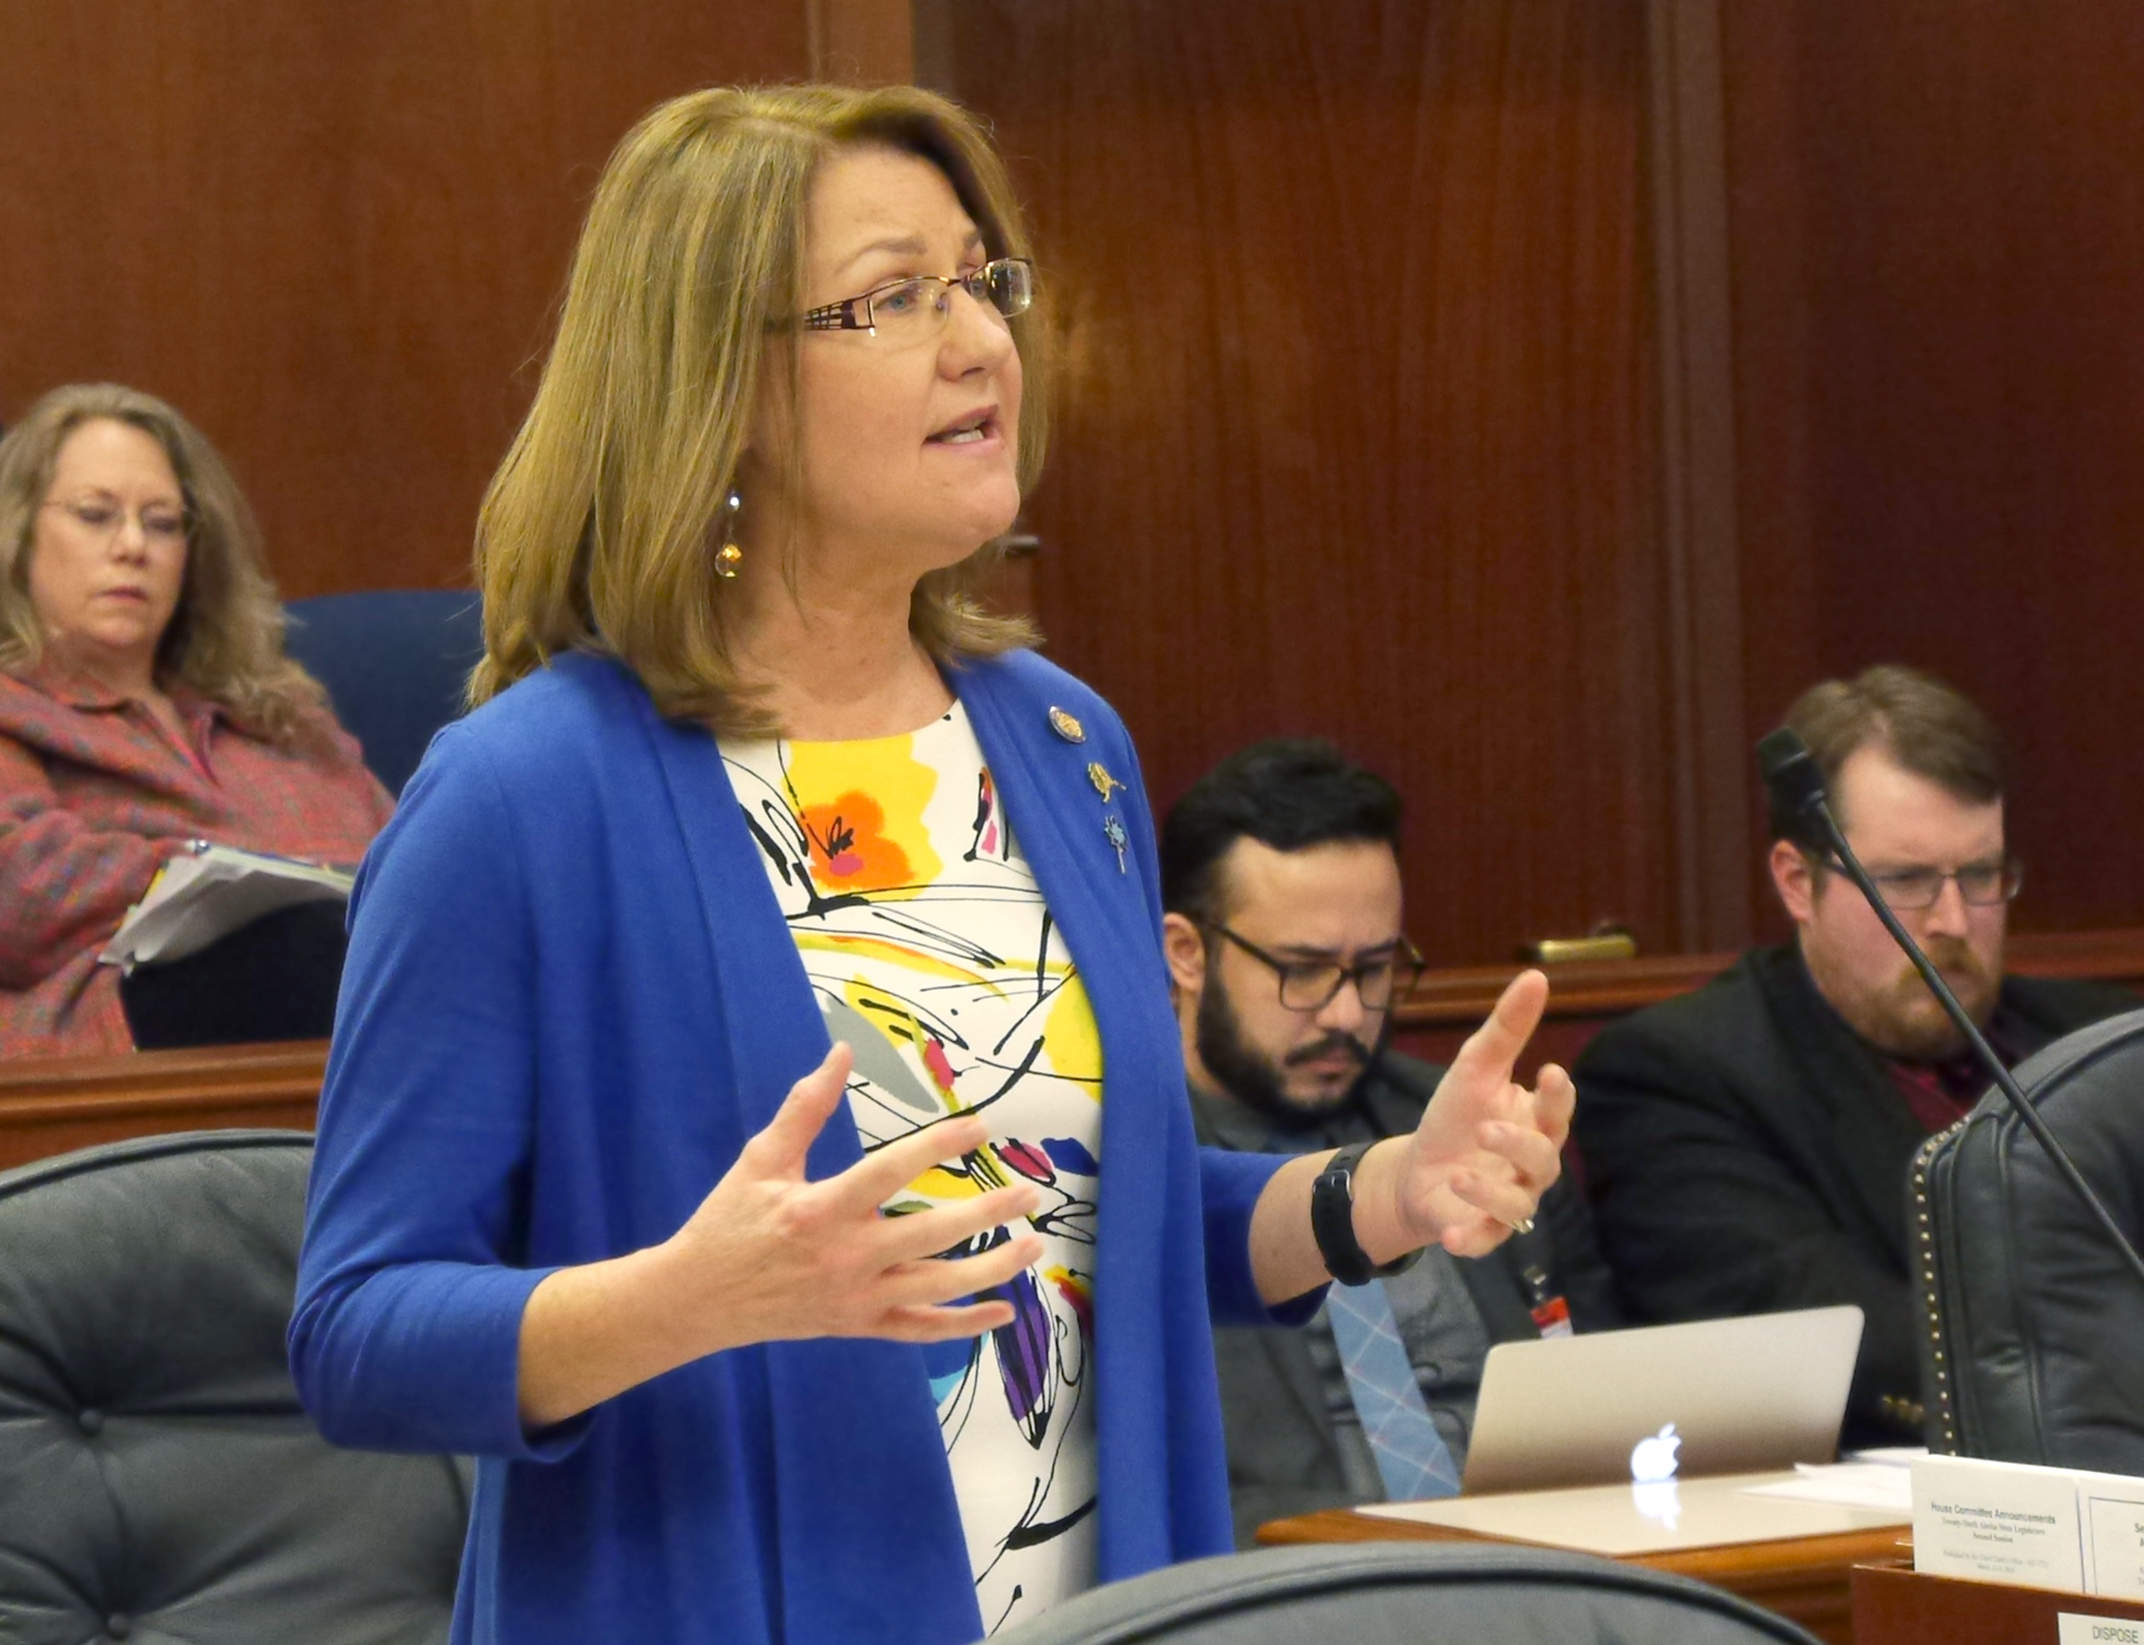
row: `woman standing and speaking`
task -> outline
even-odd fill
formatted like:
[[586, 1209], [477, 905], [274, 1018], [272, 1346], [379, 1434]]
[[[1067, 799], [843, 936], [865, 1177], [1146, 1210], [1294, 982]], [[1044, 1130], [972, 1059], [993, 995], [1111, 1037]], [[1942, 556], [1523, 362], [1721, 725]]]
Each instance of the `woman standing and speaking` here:
[[1150, 826], [1133, 751], [1112, 711], [975, 602], [971, 582], [1040, 463], [1042, 351], [1029, 250], [1002, 166], [967, 115], [923, 91], [802, 88], [697, 93], [656, 109], [621, 145], [597, 188], [541, 389], [482, 509], [478, 551], [488, 641], [471, 716], [439, 738], [361, 876], [290, 1341], [304, 1399], [331, 1439], [481, 1458], [454, 1635], [460, 1640], [968, 1641], [1085, 1587], [1232, 1545], [1208, 1323], [1304, 1318], [1333, 1263], [1387, 1262], [1429, 1241], [1480, 1252], [1527, 1219], [1555, 1173], [1572, 1097], [1560, 1071], [1525, 1092], [1510, 1071], [1546, 995], [1529, 973], [1463, 1053], [1416, 1136], [1371, 1150], [1320, 1247], [1310, 1208], [1322, 1162], [1197, 1151], [1162, 957]]

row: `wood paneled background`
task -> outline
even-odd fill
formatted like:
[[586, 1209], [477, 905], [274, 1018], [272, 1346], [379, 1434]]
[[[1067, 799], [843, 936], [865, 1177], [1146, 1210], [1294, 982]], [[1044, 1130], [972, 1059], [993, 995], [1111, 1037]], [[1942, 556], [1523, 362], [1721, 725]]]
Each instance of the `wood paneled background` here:
[[59, 382], [112, 378], [170, 398], [220, 446], [259, 513], [284, 593], [466, 583], [476, 503], [527, 403], [582, 213], [607, 154], [639, 115], [660, 99], [714, 81], [803, 76], [811, 63], [807, 6], [729, 0], [376, 0], [363, 6], [238, 0], [70, 0], [0, 6], [0, 420]]
[[2095, 0], [1993, 0], [1967, 5], [1861, 0], [1854, 3], [1723, 6], [1747, 688], [1753, 736], [1811, 679], [1892, 658], [1939, 670], [1970, 692], [2009, 730], [2018, 760], [2010, 834], [2029, 865], [2019, 922], [2050, 929], [2135, 923], [2144, 913], [2144, 647], [2144, 100], [2144, 8]]
[[1156, 802], [1165, 805], [1214, 759], [1260, 734], [1327, 732], [1399, 783], [1412, 805], [1406, 855], [1421, 940], [1441, 957], [1502, 957], [1518, 940], [1620, 918], [1657, 945], [1679, 940], [1671, 915], [1660, 565], [1650, 524], [1650, 379], [1640, 189], [1645, 60], [1643, 8], [1594, 0], [1457, 0], [1435, 5], [1277, 0], [951, 0], [941, 75], [994, 123], [1034, 212], [1068, 356], [1051, 467], [1028, 512], [1040, 538], [1034, 599], [1056, 657], [1110, 694], [1133, 725]]
[[[2134, 750], [2144, 511], [2144, 173], [2144, 11], [2094, 0], [1723, 5], [1714, 0], [385, 0], [365, 8], [83, 0], [0, 9], [0, 419], [57, 381], [111, 375], [171, 396], [226, 449], [262, 516], [286, 593], [460, 582], [476, 500], [527, 398], [578, 219], [605, 153], [651, 102], [713, 80], [907, 74], [954, 91], [993, 119], [1036, 217], [1070, 360], [1053, 465], [1029, 512], [1043, 547], [1026, 576], [1054, 652], [1124, 708], [1161, 805], [1241, 740], [1278, 731], [1332, 733], [1406, 789], [1412, 926], [1440, 962], [1496, 961], [1526, 939], [1621, 919], [1651, 953], [1726, 946], [1767, 922], [1745, 748], [1806, 682], [1888, 656], [1939, 668], [1982, 697], [2021, 745], [2015, 835], [2033, 867], [2020, 922], [2058, 928], [2144, 923], [2143, 760]], [[1723, 240], [1717, 275], [1672, 248]]]

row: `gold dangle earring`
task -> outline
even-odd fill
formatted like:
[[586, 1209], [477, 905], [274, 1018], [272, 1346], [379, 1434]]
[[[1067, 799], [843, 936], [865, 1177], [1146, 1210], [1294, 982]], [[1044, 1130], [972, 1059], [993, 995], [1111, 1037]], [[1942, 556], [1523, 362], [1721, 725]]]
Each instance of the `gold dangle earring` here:
[[734, 484], [728, 490], [724, 504], [724, 521], [721, 545], [716, 554], [716, 575], [725, 580], [735, 580], [744, 556], [736, 540], [737, 521], [741, 506], [741, 496]]

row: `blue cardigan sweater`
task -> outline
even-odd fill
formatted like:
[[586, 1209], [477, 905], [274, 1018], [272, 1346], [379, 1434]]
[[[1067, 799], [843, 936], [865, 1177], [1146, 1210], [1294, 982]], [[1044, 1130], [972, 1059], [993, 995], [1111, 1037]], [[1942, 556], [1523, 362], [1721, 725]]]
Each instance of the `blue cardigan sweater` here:
[[[606, 1640], [955, 1644], [983, 1634], [921, 1350], [856, 1338], [769, 1344], [707, 1356], [535, 1436], [517, 1420], [516, 1347], [525, 1298], [547, 1272], [652, 1245], [677, 1230], [829, 1039], [708, 732], [662, 719], [634, 677], [613, 660], [567, 656], [440, 735], [361, 871], [289, 1343], [301, 1397], [331, 1440], [357, 1446], [476, 1454], [480, 1466], [452, 1638], [508, 1645]], [[1095, 1307], [1100, 1573], [1108, 1581], [1233, 1545], [1208, 1321], [1267, 1322], [1248, 1267], [1248, 1216], [1278, 1158], [1197, 1151], [1161, 951], [1154, 843], [1135, 757], [1119, 720], [1095, 694], [1033, 654], [1012, 654], [951, 675], [1097, 1014], [1105, 1065]], [[809, 1159], [815, 1179], [861, 1158], [845, 1109], [829, 1124]], [[1129, 786], [1104, 803], [1085, 773], [1093, 759]], [[1052, 731], [1053, 706], [1078, 718], [1084, 744]], [[1122, 868], [1104, 816], [1124, 824]]]

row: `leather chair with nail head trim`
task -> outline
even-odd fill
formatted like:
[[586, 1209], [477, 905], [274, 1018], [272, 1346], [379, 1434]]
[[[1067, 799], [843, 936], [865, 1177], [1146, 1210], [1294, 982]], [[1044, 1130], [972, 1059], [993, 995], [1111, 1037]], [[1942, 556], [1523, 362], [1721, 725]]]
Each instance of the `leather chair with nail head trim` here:
[[1720, 1589], [1683, 1577], [1587, 1555], [1490, 1544], [1362, 1543], [1269, 1549], [1188, 1563], [1088, 1592], [992, 1637], [991, 1645], [1295, 1645], [1306, 1640], [1341, 1640], [1350, 1645], [1494, 1645], [1498, 1640], [1552, 1645], [1816, 1645], [1801, 1627]]
[[0, 1637], [13, 1645], [67, 1645], [134, 1638], [222, 1645], [430, 1645], [447, 1635], [468, 1504], [464, 1475], [452, 1459], [339, 1451], [325, 1444], [300, 1408], [284, 1354], [313, 1139], [302, 1132], [222, 1131], [125, 1140], [0, 1173]]
[[[1909, 1185], [1929, 1448], [1935, 1452], [2144, 1475], [2144, 1289], [1999, 1092], [1991, 1088], [1965, 1120], [1926, 1142], [1913, 1160]], [[2028, 1059], [2014, 1071], [2019, 1084], [2131, 1242], [2144, 1244], [2144, 1012], [2138, 1010], [2069, 1034]]]

